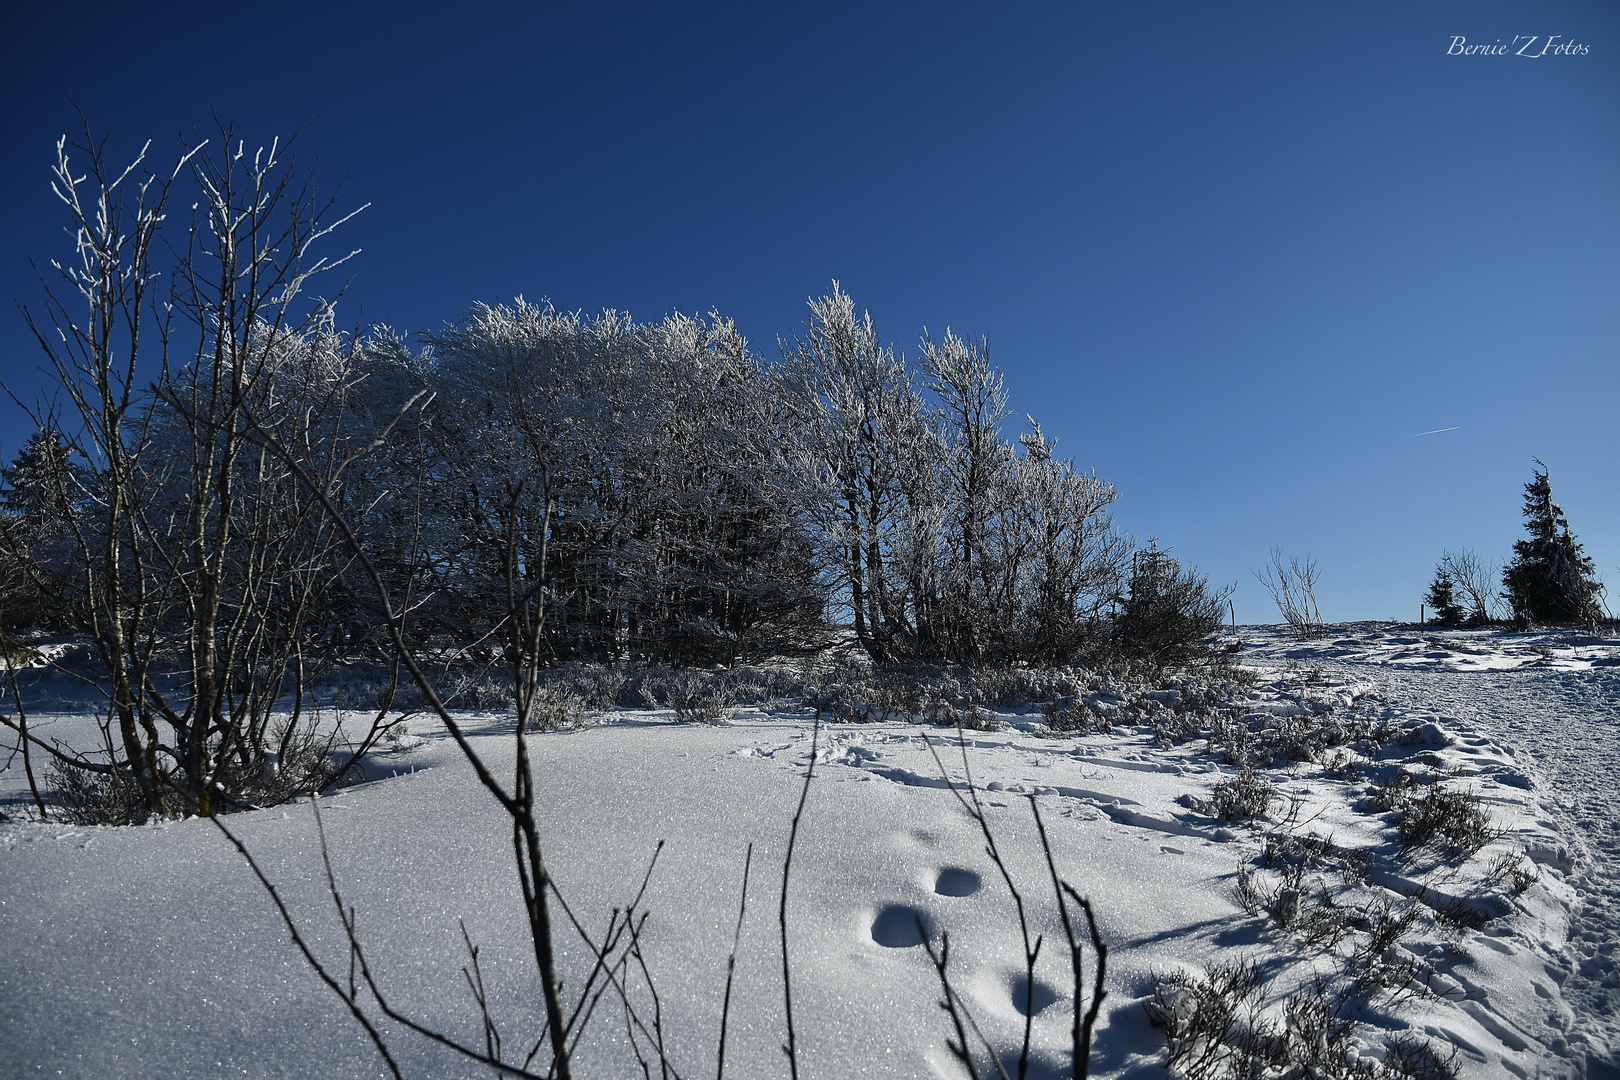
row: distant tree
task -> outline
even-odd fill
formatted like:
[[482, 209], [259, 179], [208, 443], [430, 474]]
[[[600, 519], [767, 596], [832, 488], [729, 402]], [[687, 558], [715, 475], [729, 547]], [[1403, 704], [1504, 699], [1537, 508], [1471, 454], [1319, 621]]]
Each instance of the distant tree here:
[[1424, 602], [1433, 613], [1433, 620], [1440, 625], [1449, 627], [1461, 625], [1467, 617], [1467, 613], [1458, 603], [1456, 597], [1457, 583], [1443, 560], [1437, 568]]
[[1595, 566], [1575, 538], [1562, 508], [1552, 500], [1549, 476], [1545, 465], [1537, 458], [1534, 478], [1525, 485], [1524, 513], [1528, 538], [1514, 543], [1514, 557], [1503, 573], [1503, 585], [1516, 622], [1526, 623], [1566, 624], [1595, 622], [1602, 615], [1598, 599], [1603, 587], [1595, 576]]
[[1317, 568], [1313, 557], [1308, 554], [1303, 561], [1295, 557], [1285, 561], [1281, 548], [1273, 547], [1271, 554], [1271, 565], [1254, 575], [1272, 597], [1285, 621], [1297, 638], [1306, 640], [1322, 634], [1322, 619], [1314, 594], [1314, 589], [1317, 582]]
[[1440, 565], [1451, 577], [1457, 602], [1467, 611], [1465, 621], [1471, 625], [1484, 625], [1500, 618], [1501, 598], [1494, 588], [1500, 573], [1500, 564], [1488, 564], [1469, 548], [1463, 548], [1456, 552], [1444, 551]]
[[77, 477], [62, 437], [51, 428], [40, 428], [7, 467], [0, 469], [0, 630], [27, 627], [56, 627], [66, 620], [59, 581], [70, 569], [62, 557], [62, 539], [75, 497], [68, 489]]

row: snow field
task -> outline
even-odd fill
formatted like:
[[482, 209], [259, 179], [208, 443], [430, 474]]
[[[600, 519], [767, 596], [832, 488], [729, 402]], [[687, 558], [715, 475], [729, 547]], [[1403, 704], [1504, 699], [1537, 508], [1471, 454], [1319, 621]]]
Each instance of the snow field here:
[[[1217, 820], [1190, 808], [1235, 774], [1197, 739], [1165, 750], [1147, 725], [1077, 738], [1043, 738], [1040, 713], [1000, 714], [1000, 731], [967, 733], [967, 758], [996, 838], [1044, 944], [1037, 974], [1033, 1076], [1066, 1076], [1072, 979], [1026, 795], [1039, 799], [1060, 873], [1093, 900], [1112, 955], [1092, 1072], [1107, 1077], [1163, 1075], [1165, 1038], [1147, 1019], [1156, 978], [1245, 956], [1262, 968], [1269, 1012], [1312, 976], [1345, 972], [1369, 913], [1425, 888], [1411, 931], [1393, 947], [1420, 976], [1397, 1008], [1379, 996], [1357, 1012], [1356, 1051], [1378, 1057], [1387, 1037], [1406, 1030], [1454, 1045], [1465, 1077], [1599, 1076], [1610, 1043], [1585, 991], [1615, 970], [1588, 895], [1598, 877], [1580, 835], [1582, 808], [1544, 805], [1546, 756], [1517, 748], [1480, 717], [1430, 697], [1439, 673], [1367, 659], [1308, 687], [1280, 638], [1250, 652], [1268, 672], [1244, 712], [1286, 718], [1330, 700], [1411, 733], [1356, 770], [1302, 762], [1260, 770], [1277, 788], [1270, 818], [1251, 823]], [[346, 1010], [303, 964], [258, 882], [210, 823], [189, 820], [122, 830], [21, 822], [0, 827], [0, 1076], [375, 1076], [382, 1063]], [[657, 713], [613, 713], [589, 730], [532, 739], [547, 857], [571, 909], [596, 936], [635, 893], [659, 840], [665, 841], [644, 899], [643, 952], [657, 987], [667, 1055], [682, 1076], [711, 1076], [746, 847], [755, 844], [728, 1034], [727, 1075], [786, 1076], [777, 914], [782, 856], [811, 745], [809, 717], [742, 711], [726, 726], [673, 725]], [[1007, 888], [921, 739], [931, 737], [954, 780], [964, 776], [954, 733], [905, 723], [824, 726], [788, 895], [795, 1012], [803, 1076], [955, 1077], [937, 978], [917, 938], [916, 919], [951, 941], [951, 979], [1010, 1068], [1023, 1030], [1023, 955]], [[413, 720], [421, 745], [374, 759], [375, 781], [320, 800], [339, 886], [392, 1005], [480, 1046], [480, 1019], [463, 978], [462, 919], [474, 943], [508, 1051], [538, 1033], [539, 1000], [504, 819], [447, 739]], [[228, 821], [275, 882], [320, 956], [346, 972], [346, 948], [327, 890], [308, 804], [232, 816]], [[1477, 794], [1503, 835], [1468, 859], [1399, 854], [1398, 815], [1366, 806], [1378, 779], [1403, 766]], [[604, 997], [575, 1058], [580, 1076], [639, 1075], [622, 1011]], [[488, 1075], [439, 1047], [383, 1024], [408, 1076]], [[1276, 914], [1314, 911], [1324, 883], [1346, 913], [1338, 942], [1310, 941]], [[1297, 900], [1281, 895], [1290, 857], [1327, 837], [1363, 869], [1347, 876], [1339, 855], [1307, 866]], [[479, 750], [502, 776], [512, 767], [508, 728], [498, 716], [469, 717]], [[565, 994], [584, 983], [590, 956], [575, 936], [559, 932]], [[1433, 913], [1453, 900], [1489, 916], [1479, 929], [1442, 923]], [[1490, 869], [1509, 855], [1536, 869], [1522, 893]], [[1251, 916], [1237, 898], [1240, 863], [1265, 900]], [[1504, 717], [1517, 705], [1498, 691], [1487, 695]], [[15, 796], [17, 768], [0, 775]]]

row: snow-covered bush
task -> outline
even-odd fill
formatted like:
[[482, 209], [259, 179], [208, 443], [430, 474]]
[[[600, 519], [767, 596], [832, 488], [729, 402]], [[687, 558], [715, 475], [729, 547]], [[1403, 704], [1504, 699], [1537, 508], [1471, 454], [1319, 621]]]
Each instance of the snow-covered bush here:
[[587, 726], [589, 722], [585, 701], [578, 695], [569, 691], [549, 686], [541, 686], [536, 690], [531, 703], [531, 725], [538, 730], [574, 730]]
[[579, 697], [587, 707], [599, 711], [609, 711], [619, 706], [621, 695], [632, 675], [627, 665], [577, 661], [561, 665], [546, 672], [545, 679], [547, 685]]
[[1203, 974], [1181, 969], [1154, 976], [1154, 994], [1145, 1007], [1150, 1020], [1165, 1032], [1169, 1075], [1180, 1080], [1246, 1080], [1253, 1077], [1313, 1077], [1322, 1080], [1455, 1080], [1458, 1074], [1455, 1050], [1443, 1057], [1428, 1039], [1405, 1031], [1389, 1038], [1374, 1053], [1368, 1053], [1350, 1007], [1356, 987], [1320, 978], [1305, 983], [1270, 1008], [1265, 1001], [1267, 979], [1253, 960], [1241, 958], [1209, 967]]
[[1209, 816], [1229, 820], [1242, 821], [1265, 817], [1275, 796], [1273, 785], [1252, 767], [1245, 767], [1239, 774], [1221, 781], [1214, 785], [1208, 798], [1202, 799], [1188, 796], [1189, 807]]
[[1401, 766], [1394, 769], [1381, 783], [1375, 784], [1369, 793], [1371, 805], [1382, 811], [1400, 813], [1399, 832], [1402, 842], [1400, 851], [1403, 855], [1429, 848], [1460, 858], [1468, 858], [1501, 836], [1475, 790], [1446, 787], [1440, 775], [1432, 770], [1418, 771]]
[[721, 723], [733, 716], [732, 700], [724, 679], [693, 670], [677, 673], [668, 684], [669, 703], [678, 722]]

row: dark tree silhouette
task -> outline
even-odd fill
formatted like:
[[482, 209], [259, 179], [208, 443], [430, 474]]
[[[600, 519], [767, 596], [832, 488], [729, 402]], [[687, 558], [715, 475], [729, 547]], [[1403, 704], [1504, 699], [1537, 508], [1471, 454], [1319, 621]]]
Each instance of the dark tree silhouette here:
[[1443, 562], [1437, 570], [1423, 601], [1433, 613], [1434, 622], [1447, 627], [1461, 625], [1469, 615], [1456, 600], [1457, 583], [1447, 566]]
[[1525, 487], [1524, 513], [1528, 538], [1514, 543], [1514, 557], [1503, 573], [1503, 584], [1516, 621], [1523, 623], [1567, 624], [1595, 622], [1601, 613], [1597, 599], [1603, 588], [1595, 576], [1595, 566], [1575, 538], [1562, 508], [1552, 500], [1550, 481], [1545, 465], [1537, 458], [1535, 476]]

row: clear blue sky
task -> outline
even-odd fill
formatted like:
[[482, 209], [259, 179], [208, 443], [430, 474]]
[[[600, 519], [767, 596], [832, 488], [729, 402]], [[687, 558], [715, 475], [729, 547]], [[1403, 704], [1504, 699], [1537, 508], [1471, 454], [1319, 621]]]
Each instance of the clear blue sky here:
[[[906, 353], [924, 328], [988, 335], [1020, 415], [1033, 412], [1066, 455], [1118, 485], [1117, 520], [1237, 589], [1241, 621], [1277, 619], [1252, 575], [1273, 545], [1318, 559], [1326, 618], [1411, 618], [1442, 548], [1465, 546], [1501, 559], [1520, 530], [1520, 490], [1540, 456], [1580, 538], [1620, 594], [1620, 6], [1609, 3], [886, 4], [112, 4], [8, 4], [0, 17], [1, 293], [36, 306], [40, 291], [28, 265], [70, 252], [47, 182], [55, 138], [76, 125], [69, 94], [125, 154], [151, 136], [163, 158], [189, 120], [216, 110], [252, 142], [306, 127], [296, 146], [346, 207], [371, 202], [339, 240], [363, 248], [342, 321], [434, 330], [475, 302], [547, 297], [568, 308], [624, 308], [640, 319], [719, 308], [766, 353], [803, 324], [805, 300], [838, 278]], [[38, 394], [37, 349], [10, 304], [0, 316], [0, 377], [26, 399]], [[1473, 44], [1556, 35], [1586, 52], [1538, 57], [1446, 55], [1457, 35]], [[9, 459], [27, 435], [23, 416], [0, 410], [0, 451]]]

